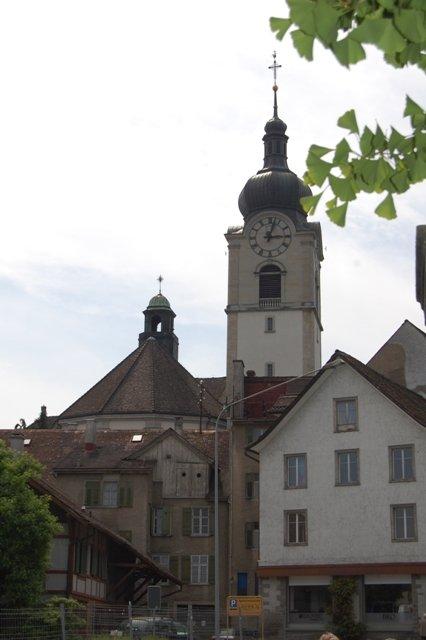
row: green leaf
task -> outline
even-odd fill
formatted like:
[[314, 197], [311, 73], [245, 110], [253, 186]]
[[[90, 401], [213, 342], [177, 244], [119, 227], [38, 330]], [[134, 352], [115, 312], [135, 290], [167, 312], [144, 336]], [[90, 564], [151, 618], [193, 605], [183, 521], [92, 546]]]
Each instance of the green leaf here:
[[311, 196], [301, 197], [300, 201], [306, 213], [310, 215], [314, 214], [317, 206], [323, 194], [323, 191], [318, 194]]
[[397, 193], [402, 193], [408, 190], [410, 185], [409, 178], [407, 170], [403, 170], [398, 172], [391, 176], [390, 181], [394, 188]]
[[305, 34], [313, 36], [315, 35], [315, 29], [314, 10], [315, 6], [312, 0], [287, 0], [287, 3], [290, 9], [290, 18]]
[[329, 174], [331, 169], [334, 166], [330, 163], [326, 162], [314, 154], [309, 151], [306, 163], [309, 170], [309, 176], [314, 182], [317, 186], [321, 186], [326, 178]]
[[426, 37], [426, 30], [424, 24], [425, 16], [424, 11], [418, 11], [407, 9], [402, 9], [395, 13], [394, 19], [394, 23], [401, 34], [410, 41], [414, 43], [422, 43]]
[[349, 110], [338, 119], [337, 124], [339, 127], [347, 129], [352, 133], [359, 133], [358, 125], [357, 123], [355, 111], [353, 109]]
[[317, 0], [314, 9], [314, 16], [316, 31], [316, 33], [319, 38], [325, 45], [329, 45], [336, 40], [338, 29], [337, 25], [340, 17], [340, 13], [324, 0]]
[[361, 60], [365, 59], [366, 55], [364, 49], [360, 43], [354, 40], [349, 35], [348, 37], [333, 43], [331, 47], [337, 60], [343, 65], [347, 67], [351, 64], [355, 64]]
[[307, 34], [300, 30], [296, 30], [291, 32], [291, 38], [292, 36], [294, 46], [301, 57], [306, 59], [312, 62], [313, 56], [313, 44], [314, 40], [313, 36]]
[[394, 204], [392, 195], [388, 193], [384, 200], [376, 207], [375, 212], [378, 216], [382, 217], [389, 220], [396, 218], [396, 210]]
[[400, 34], [394, 26], [391, 19], [387, 18], [373, 18], [369, 17], [364, 19], [360, 25], [351, 32], [351, 37], [360, 42], [369, 43], [375, 45], [386, 53], [390, 54], [402, 51], [406, 46], [406, 40]]
[[390, 11], [394, 12], [393, 11], [395, 8], [395, 0], [378, 0], [379, 4]]
[[292, 20], [290, 19], [279, 18], [275, 17], [270, 17], [270, 27], [276, 38], [281, 41], [292, 24]]
[[344, 201], [348, 201], [356, 199], [355, 193], [349, 178], [340, 178], [330, 175], [329, 178], [329, 183], [334, 193], [340, 200]]
[[326, 212], [331, 221], [337, 225], [343, 227], [345, 226], [347, 209], [348, 207], [348, 202], [347, 202], [337, 207], [333, 207], [327, 210]]
[[379, 125], [377, 125], [375, 134], [373, 138], [373, 145], [376, 150], [381, 151], [385, 150], [387, 146], [387, 140], [382, 130]]
[[421, 126], [425, 123], [426, 119], [426, 114], [424, 110], [407, 95], [406, 98], [406, 106], [403, 114], [405, 117], [409, 116], [413, 127]]
[[332, 148], [328, 148], [314, 144], [309, 148], [309, 153], [311, 153], [315, 155], [320, 158], [333, 150]]
[[363, 155], [367, 155], [371, 153], [374, 149], [373, 144], [373, 138], [374, 136], [372, 131], [367, 127], [365, 127], [360, 139], [360, 149]]
[[407, 151], [411, 146], [411, 142], [401, 134], [393, 127], [391, 127], [391, 134], [388, 141], [388, 147], [391, 152], [395, 151], [397, 149], [401, 151]]
[[426, 163], [423, 159], [419, 157], [414, 159], [413, 166], [410, 172], [410, 178], [413, 183], [420, 182], [426, 179]]
[[351, 149], [348, 143], [344, 137], [336, 146], [335, 154], [333, 160], [333, 165], [338, 165], [347, 162], [349, 154]]

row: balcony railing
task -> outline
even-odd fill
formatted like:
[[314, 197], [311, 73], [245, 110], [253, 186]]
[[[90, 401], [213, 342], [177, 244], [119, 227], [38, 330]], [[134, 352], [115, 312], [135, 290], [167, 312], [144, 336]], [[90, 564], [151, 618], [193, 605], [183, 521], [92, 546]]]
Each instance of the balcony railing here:
[[281, 306], [281, 298], [263, 298], [259, 299], [259, 306], [262, 308], [276, 308]]

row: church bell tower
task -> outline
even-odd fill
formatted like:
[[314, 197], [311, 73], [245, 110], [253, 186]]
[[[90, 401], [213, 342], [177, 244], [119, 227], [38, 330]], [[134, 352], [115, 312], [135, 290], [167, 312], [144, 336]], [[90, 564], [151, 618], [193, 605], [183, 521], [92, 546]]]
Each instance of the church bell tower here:
[[145, 321], [144, 332], [139, 334], [139, 346], [143, 344], [147, 339], [153, 337], [177, 360], [178, 358], [178, 348], [179, 342], [177, 337], [174, 333], [174, 319], [176, 315], [173, 311], [167, 298], [162, 294], [161, 289], [162, 276], [159, 277], [160, 287], [159, 293], [152, 298], [144, 311]]
[[235, 360], [242, 360], [246, 370], [254, 370], [257, 376], [298, 376], [319, 368], [321, 363], [320, 263], [323, 258], [320, 224], [308, 222], [299, 198], [312, 194], [310, 188], [289, 169], [287, 162], [287, 126], [278, 116], [276, 73], [278, 66], [274, 55], [273, 117], [265, 124], [263, 167], [247, 181], [239, 197], [239, 208], [244, 220], [243, 226], [229, 228], [226, 234], [229, 259], [228, 269], [227, 340], [227, 375], [230, 380]]

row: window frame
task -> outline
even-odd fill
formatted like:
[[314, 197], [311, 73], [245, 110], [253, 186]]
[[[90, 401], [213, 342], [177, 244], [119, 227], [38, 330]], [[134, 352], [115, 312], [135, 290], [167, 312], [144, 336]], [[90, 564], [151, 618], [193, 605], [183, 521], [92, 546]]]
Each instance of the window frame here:
[[[284, 489], [289, 490], [306, 489], [308, 485], [308, 479], [307, 456], [307, 452], [299, 453], [284, 454]], [[288, 463], [289, 459], [295, 457], [295, 458], [300, 457], [305, 457], [305, 483], [302, 485], [290, 486], [288, 480], [288, 472], [289, 468]]]
[[[107, 508], [115, 508], [119, 507], [120, 500], [119, 492], [120, 494], [120, 484], [118, 480], [103, 480], [101, 483], [101, 506]], [[115, 503], [113, 504], [106, 503], [105, 498], [105, 490], [108, 485], [115, 485]], [[113, 495], [110, 492], [109, 495]]]
[[[273, 362], [266, 362], [265, 365], [265, 377], [274, 377], [275, 375], [275, 363]], [[268, 372], [268, 368], [271, 367], [271, 373]]]
[[[284, 510], [284, 546], [308, 546], [308, 520], [307, 509], [292, 509], [290, 510]], [[293, 542], [289, 540], [289, 524], [288, 517], [293, 514], [304, 515], [305, 519], [305, 540], [302, 542]]]
[[[358, 396], [349, 396], [347, 397], [343, 397], [333, 398], [333, 412], [334, 432], [339, 433], [345, 433], [359, 430], [359, 421], [358, 400]], [[355, 423], [351, 424], [347, 424], [341, 425], [338, 424], [338, 414], [337, 407], [339, 402], [347, 402], [349, 401], [354, 401], [355, 405], [355, 410], [356, 416]]]
[[[253, 473], [245, 473], [245, 498], [248, 500], [254, 500], [259, 499], [259, 473]], [[248, 487], [250, 484], [252, 487], [252, 495], [249, 495]]]
[[[356, 486], [360, 485], [360, 461], [359, 448], [354, 448], [350, 449], [335, 450], [335, 486]], [[357, 471], [357, 480], [353, 482], [340, 482], [340, 469], [339, 458], [340, 454], [348, 454], [351, 453], [356, 453]]]
[[[414, 542], [418, 541], [417, 515], [416, 503], [403, 503], [399, 504], [390, 504], [391, 528], [391, 538], [392, 542], [402, 543], [407, 542]], [[413, 508], [413, 519], [414, 537], [406, 538], [396, 538], [395, 513], [396, 508]]]
[[[415, 448], [414, 444], [404, 444], [400, 445], [391, 445], [388, 447], [389, 455], [389, 483], [397, 483], [416, 482], [415, 452]], [[394, 479], [393, 476], [394, 465], [393, 464], [393, 451], [400, 449], [407, 449], [410, 448], [412, 452], [412, 477], [410, 478]]]
[[[151, 528], [150, 535], [153, 537], [171, 537], [171, 512], [169, 507], [162, 505], [151, 505]], [[167, 533], [162, 531], [161, 533], [157, 533], [155, 525], [156, 521], [156, 513], [161, 510], [163, 514], [161, 520], [162, 523], [164, 520], [164, 512], [169, 511], [169, 530]]]
[[[166, 571], [170, 572], [170, 554], [162, 553], [153, 553], [151, 556], [152, 559], [158, 566]], [[170, 580], [164, 579], [166, 580], [161, 580], [157, 583], [160, 585], [166, 585], [170, 584]], [[159, 558], [167, 558], [167, 563], [164, 563], [160, 562]]]
[[[246, 549], [259, 550], [260, 546], [260, 529], [258, 521], [251, 521], [245, 522], [244, 529], [244, 535], [245, 547]], [[251, 544], [249, 544], [248, 536], [249, 532], [251, 535]], [[257, 536], [254, 536], [255, 532], [257, 532]], [[258, 526], [252, 526], [256, 524]]]
[[[276, 332], [275, 323], [275, 316], [265, 316], [265, 327], [264, 332], [267, 333], [274, 333]], [[268, 328], [268, 321], [271, 320], [272, 328]]]
[[[195, 554], [190, 556], [190, 585], [209, 585], [209, 554]], [[193, 562], [193, 558], [198, 558], [197, 571], [198, 576], [196, 581], [193, 581], [193, 570], [195, 567], [195, 562]], [[201, 567], [206, 565], [206, 581], [200, 581], [201, 575]], [[200, 559], [205, 557], [206, 561], [202, 563]]]
[[[195, 507], [191, 507], [191, 537], [206, 537], [210, 535], [210, 510], [208, 506], [199, 506]], [[207, 526], [205, 532], [203, 532], [203, 518], [205, 521], [205, 517], [202, 513], [204, 509], [207, 513]], [[198, 526], [199, 531], [195, 531], [194, 526], [194, 521], [198, 520], [199, 528]], [[198, 511], [199, 512], [198, 516], [194, 513]]]

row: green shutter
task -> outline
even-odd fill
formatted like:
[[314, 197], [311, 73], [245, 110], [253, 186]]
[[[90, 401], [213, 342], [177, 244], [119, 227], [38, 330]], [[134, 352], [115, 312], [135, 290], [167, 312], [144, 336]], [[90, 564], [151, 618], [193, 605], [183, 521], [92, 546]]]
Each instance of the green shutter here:
[[192, 530], [192, 509], [190, 508], [183, 508], [182, 511], [182, 534], [185, 536], [191, 536]]
[[214, 584], [215, 582], [215, 556], [210, 554], [209, 559], [208, 576], [208, 580], [209, 584]]
[[169, 563], [169, 570], [174, 576], [179, 577], [179, 556], [170, 556]]
[[214, 536], [214, 516], [215, 512], [214, 507], [210, 507], [209, 510], [209, 523], [210, 535]]
[[86, 481], [85, 486], [85, 506], [99, 506], [100, 502], [100, 481]]
[[133, 495], [132, 486], [128, 483], [121, 483], [119, 489], [119, 507], [129, 507], [133, 506]]
[[162, 525], [162, 529], [163, 535], [171, 535], [171, 508], [169, 507], [164, 507], [163, 509], [162, 516], [163, 520]]
[[181, 561], [181, 579], [183, 583], [185, 583], [189, 584], [191, 579], [191, 560], [190, 556], [182, 556]]

